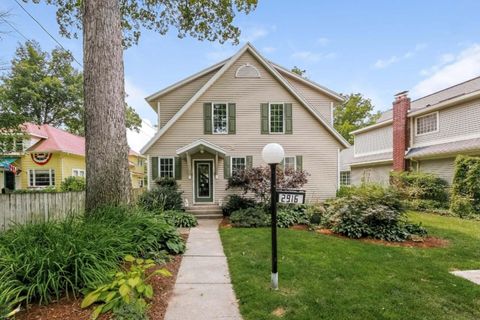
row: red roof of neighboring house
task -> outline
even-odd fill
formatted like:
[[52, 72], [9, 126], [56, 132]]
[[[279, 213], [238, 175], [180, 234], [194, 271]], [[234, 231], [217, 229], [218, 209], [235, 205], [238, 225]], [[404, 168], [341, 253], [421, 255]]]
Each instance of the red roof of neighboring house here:
[[[85, 156], [85, 138], [45, 124], [43, 125], [38, 125], [30, 123], [24, 124], [26, 133], [42, 138], [41, 140], [28, 149], [28, 151], [43, 152], [63, 152], [78, 155]], [[141, 155], [132, 150], [128, 153], [131, 155], [141, 156]]]

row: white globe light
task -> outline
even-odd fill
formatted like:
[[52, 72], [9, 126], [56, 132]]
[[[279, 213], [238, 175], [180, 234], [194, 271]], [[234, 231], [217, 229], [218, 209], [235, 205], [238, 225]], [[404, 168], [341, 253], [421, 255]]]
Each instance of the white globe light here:
[[269, 164], [277, 164], [281, 162], [284, 158], [284, 151], [283, 147], [279, 144], [275, 143], [270, 143], [265, 146], [262, 151], [262, 157], [265, 162]]

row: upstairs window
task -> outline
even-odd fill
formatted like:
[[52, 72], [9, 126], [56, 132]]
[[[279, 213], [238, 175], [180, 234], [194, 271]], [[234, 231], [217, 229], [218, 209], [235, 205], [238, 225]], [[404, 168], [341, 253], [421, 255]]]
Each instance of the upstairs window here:
[[276, 104], [272, 103], [271, 105], [270, 103], [269, 113], [269, 117], [270, 133], [284, 133], [284, 104]]
[[213, 133], [216, 134], [227, 134], [228, 132], [228, 117], [227, 104], [223, 103], [216, 103], [214, 104], [213, 105], [212, 111], [213, 125]]
[[438, 131], [438, 112], [433, 113], [429, 114], [419, 117], [416, 118], [416, 135], [421, 135], [436, 132]]

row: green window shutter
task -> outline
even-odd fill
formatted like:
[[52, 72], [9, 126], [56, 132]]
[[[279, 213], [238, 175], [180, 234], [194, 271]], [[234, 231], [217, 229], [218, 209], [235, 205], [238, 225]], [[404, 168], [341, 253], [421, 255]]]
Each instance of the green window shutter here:
[[224, 159], [224, 179], [226, 179], [230, 178], [230, 156], [225, 156]]
[[268, 112], [269, 114], [269, 107], [268, 103], [262, 103], [261, 106], [261, 134], [269, 134], [269, 120], [268, 122], [269, 117]]
[[284, 168], [284, 164], [285, 162], [283, 158], [282, 160], [279, 165], [278, 165], [281, 170], [285, 169]]
[[292, 104], [290, 103], [285, 103], [285, 134], [291, 134], [293, 133], [292, 118]]
[[175, 166], [175, 180], [181, 180], [181, 176], [182, 166], [181, 159], [180, 157], [176, 157], [174, 158]]
[[212, 134], [212, 103], [204, 103], [203, 107], [204, 117], [204, 134]]
[[159, 174], [158, 169], [159, 171], [159, 167], [158, 163], [159, 163], [158, 157], [151, 157], [151, 173], [152, 181], [153, 181], [158, 178]]
[[247, 169], [251, 169], [253, 165], [253, 157], [251, 156], [246, 156], [246, 167]]
[[231, 134], [235, 134], [236, 132], [236, 104], [234, 103], [229, 103], [228, 106], [228, 133]]
[[296, 158], [296, 170], [300, 171], [303, 170], [303, 156], [299, 155], [297, 155]]

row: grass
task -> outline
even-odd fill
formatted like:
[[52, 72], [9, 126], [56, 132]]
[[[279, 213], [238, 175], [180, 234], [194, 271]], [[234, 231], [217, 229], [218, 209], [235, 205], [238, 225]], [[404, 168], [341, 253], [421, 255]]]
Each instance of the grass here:
[[448, 271], [456, 269], [480, 269], [480, 222], [427, 214], [409, 213], [410, 221], [422, 222], [431, 235], [450, 240], [450, 245], [445, 248], [421, 248], [389, 247], [302, 231], [279, 229], [279, 291], [270, 291], [270, 230], [266, 228], [256, 229], [221, 229], [221, 236], [231, 272], [234, 289], [239, 300], [241, 313], [246, 320], [279, 319], [273, 312], [284, 308], [283, 319], [424, 319], [447, 320], [480, 319], [480, 286], [452, 275]]

